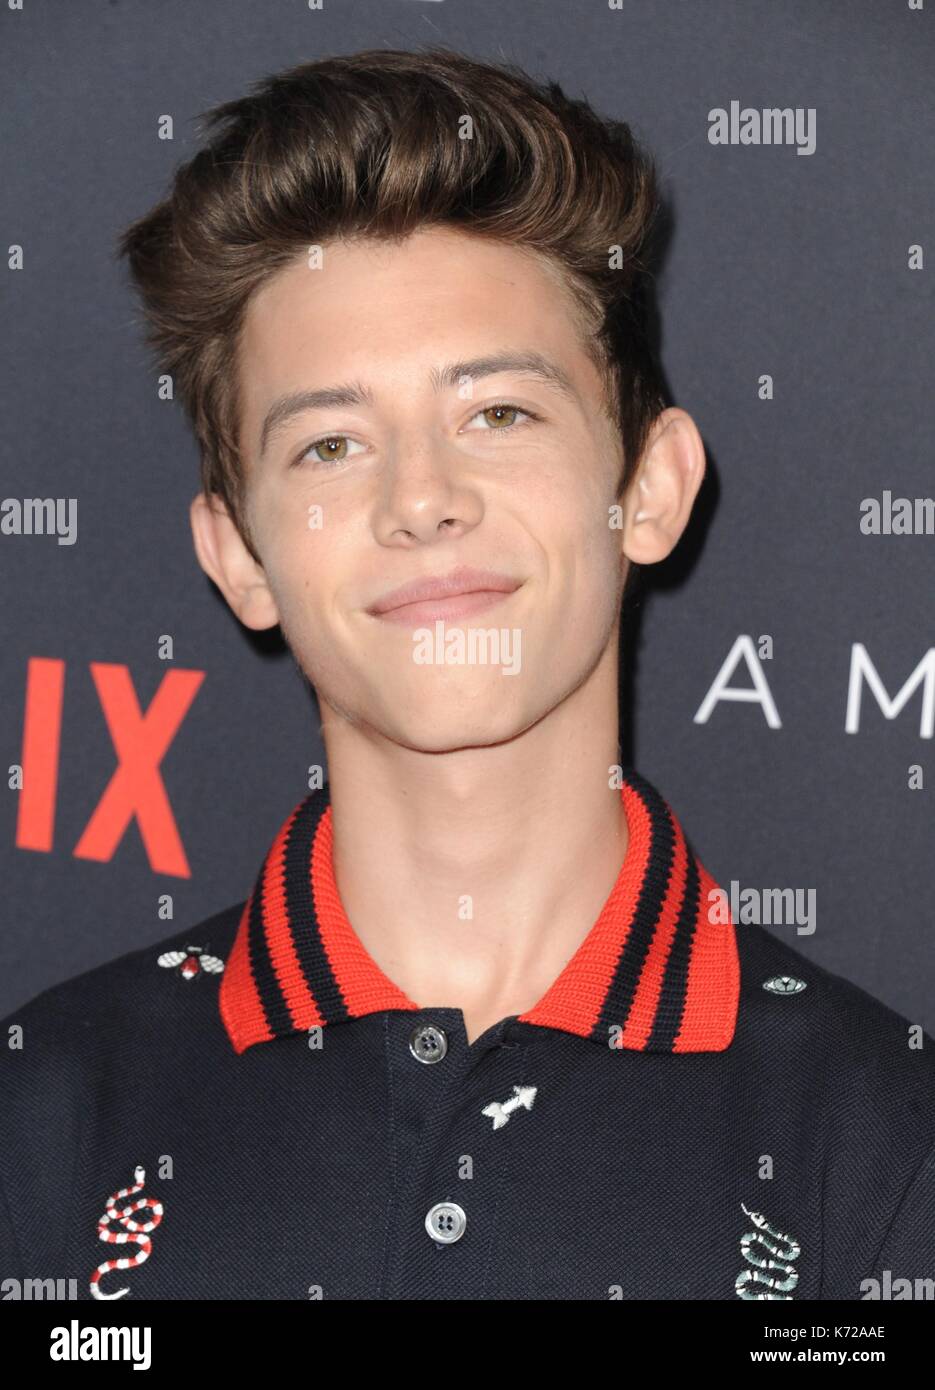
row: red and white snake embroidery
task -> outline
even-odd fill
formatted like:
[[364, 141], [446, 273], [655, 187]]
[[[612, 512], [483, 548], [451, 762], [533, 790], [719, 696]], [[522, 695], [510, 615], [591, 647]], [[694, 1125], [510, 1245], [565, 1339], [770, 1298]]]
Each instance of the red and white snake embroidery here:
[[[155, 1229], [163, 1218], [163, 1204], [154, 1198], [143, 1197], [121, 1209], [116, 1209], [116, 1202], [139, 1191], [144, 1185], [145, 1169], [138, 1165], [134, 1172], [135, 1184], [116, 1192], [107, 1199], [105, 1212], [98, 1222], [98, 1236], [103, 1241], [118, 1244], [133, 1242], [140, 1246], [139, 1252], [132, 1257], [108, 1260], [99, 1265], [90, 1278], [90, 1292], [97, 1300], [111, 1300], [120, 1298], [130, 1291], [128, 1286], [111, 1293], [102, 1292], [99, 1282], [104, 1274], [113, 1269], [126, 1269], [140, 1265], [148, 1259], [152, 1249], [152, 1241], [147, 1233]], [[132, 1213], [145, 1207], [152, 1208], [152, 1220], [145, 1223], [138, 1223], [131, 1219]], [[114, 1220], [126, 1228], [121, 1232], [111, 1232], [106, 1228]]]

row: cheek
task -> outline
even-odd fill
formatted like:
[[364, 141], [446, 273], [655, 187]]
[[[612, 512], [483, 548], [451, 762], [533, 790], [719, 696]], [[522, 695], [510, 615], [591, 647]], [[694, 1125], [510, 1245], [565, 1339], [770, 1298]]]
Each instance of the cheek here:
[[268, 583], [281, 610], [295, 614], [298, 607], [318, 606], [321, 577], [335, 571], [328, 559], [328, 551], [333, 546], [334, 526], [329, 528], [326, 510], [296, 490], [293, 496], [260, 495], [255, 498], [255, 534]]
[[327, 597], [322, 587], [322, 578], [331, 572], [319, 536], [307, 531], [294, 531], [290, 534], [281, 531], [273, 545], [262, 551], [267, 582], [275, 600], [283, 627], [291, 644], [305, 650], [316, 645], [316, 635], [322, 632], [322, 619]]
[[611, 517], [604, 496], [589, 495], [579, 499], [575, 508], [566, 508], [560, 532], [553, 529], [551, 540], [545, 543], [546, 554], [551, 553], [557, 573], [553, 576], [562, 599], [586, 623], [590, 621], [592, 604], [599, 611], [592, 616], [601, 621], [600, 611], [607, 607], [613, 607], [618, 587], [622, 590], [621, 531], [611, 527]]

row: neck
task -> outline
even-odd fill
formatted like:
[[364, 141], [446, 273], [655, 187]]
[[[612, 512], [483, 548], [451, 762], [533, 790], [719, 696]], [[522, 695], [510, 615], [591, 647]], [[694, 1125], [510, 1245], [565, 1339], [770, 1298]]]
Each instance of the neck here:
[[616, 649], [611, 642], [589, 678], [543, 718], [517, 737], [493, 746], [425, 754], [376, 737], [322, 708], [333, 820], [335, 877], [342, 902], [357, 935], [384, 973], [421, 1007], [459, 1007], [471, 1040], [501, 1018], [524, 1012], [538, 1001], [587, 935], [617, 878], [627, 848], [627, 827], [619, 790], [609, 785], [610, 768], [618, 762]]

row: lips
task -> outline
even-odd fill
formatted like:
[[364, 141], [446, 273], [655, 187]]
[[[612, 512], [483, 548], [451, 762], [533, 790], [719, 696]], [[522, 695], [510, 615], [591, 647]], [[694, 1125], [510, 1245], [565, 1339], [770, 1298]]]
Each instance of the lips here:
[[418, 579], [385, 594], [367, 609], [370, 614], [386, 621], [407, 625], [470, 616], [494, 605], [519, 588], [522, 581], [497, 572], [461, 567], [446, 575]]

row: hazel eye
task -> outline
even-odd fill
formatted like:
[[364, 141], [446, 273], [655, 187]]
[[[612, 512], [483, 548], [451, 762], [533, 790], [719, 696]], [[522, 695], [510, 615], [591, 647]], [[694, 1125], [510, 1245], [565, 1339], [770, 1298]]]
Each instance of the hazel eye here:
[[[307, 445], [295, 462], [300, 463], [309, 458], [314, 462], [325, 464], [343, 462], [349, 455], [350, 447], [358, 442], [342, 435], [330, 435], [322, 437]], [[357, 446], [363, 448], [362, 444]]]
[[484, 420], [487, 427], [480, 426], [481, 432], [495, 432], [504, 433], [520, 426], [516, 417], [522, 417], [526, 420], [535, 420], [539, 417], [507, 401], [495, 403], [479, 411], [466, 428], [477, 428], [473, 421]]

